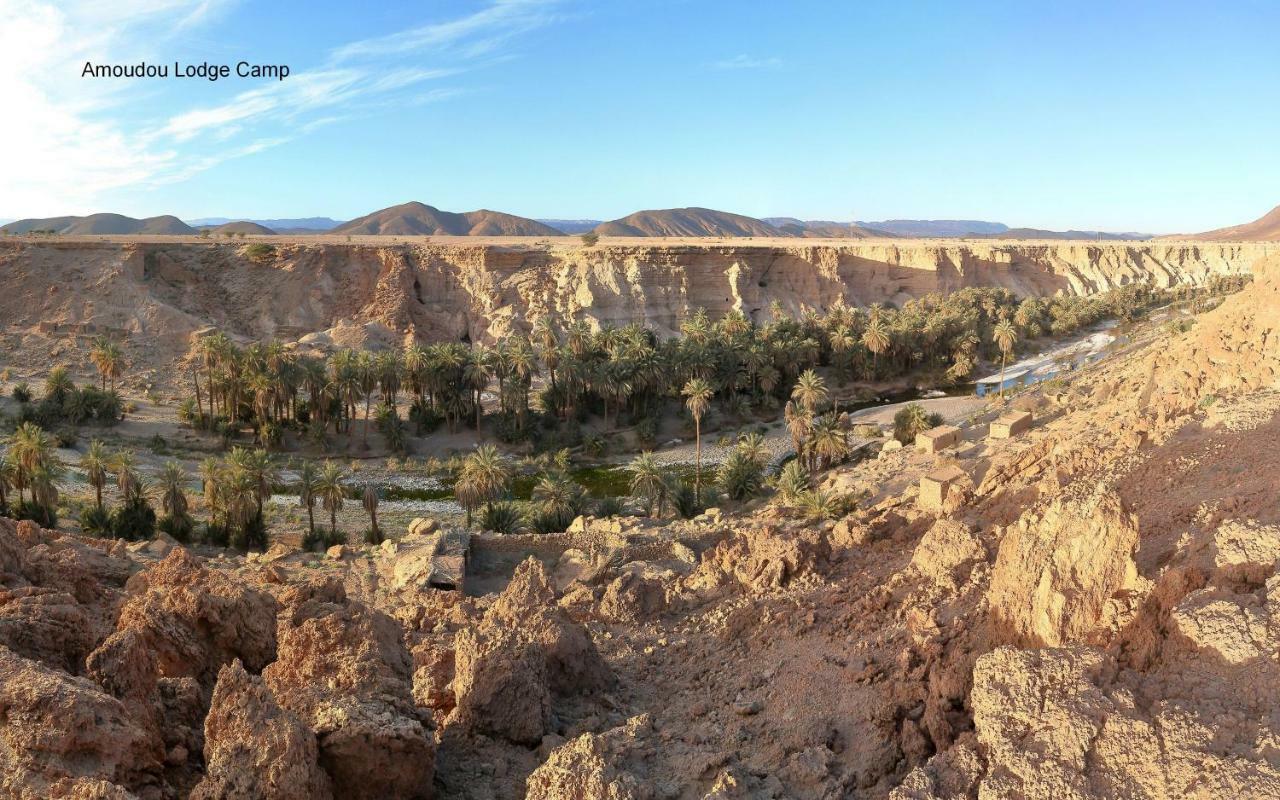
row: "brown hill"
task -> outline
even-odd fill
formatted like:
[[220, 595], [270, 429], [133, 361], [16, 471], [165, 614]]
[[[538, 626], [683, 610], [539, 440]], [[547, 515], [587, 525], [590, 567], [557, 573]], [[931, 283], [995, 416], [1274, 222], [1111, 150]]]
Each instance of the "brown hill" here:
[[640, 211], [623, 218], [603, 223], [593, 230], [601, 236], [641, 237], [769, 237], [787, 235], [773, 226], [755, 218], [703, 208], [692, 207], [688, 208]]
[[50, 232], [65, 235], [123, 235], [136, 234], [159, 235], [190, 235], [197, 232], [172, 215], [165, 215], [142, 219], [138, 219], [111, 213], [99, 213], [83, 217], [73, 216], [19, 220], [0, 228], [3, 232], [19, 234], [33, 231]]
[[562, 232], [534, 220], [484, 209], [465, 213], [447, 212], [415, 201], [377, 211], [334, 228], [332, 234], [417, 236], [426, 235], [479, 236], [563, 236]]
[[1280, 241], [1280, 206], [1277, 206], [1261, 218], [1249, 223], [1210, 231], [1194, 235], [1192, 238], [1223, 241], [1231, 240]]
[[249, 221], [237, 221], [216, 226], [212, 226], [206, 229], [211, 233], [216, 234], [236, 234], [259, 235], [275, 235], [277, 232], [265, 226]]

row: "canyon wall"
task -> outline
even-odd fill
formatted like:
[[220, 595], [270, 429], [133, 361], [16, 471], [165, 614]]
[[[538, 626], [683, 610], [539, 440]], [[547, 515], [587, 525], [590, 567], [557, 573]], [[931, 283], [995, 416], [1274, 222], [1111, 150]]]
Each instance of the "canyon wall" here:
[[1212, 275], [1249, 272], [1260, 258], [1280, 250], [1276, 243], [939, 242], [914, 240], [764, 245], [750, 243], [605, 245], [590, 248], [561, 244], [506, 246], [490, 244], [358, 244], [292, 239], [274, 243], [265, 255], [246, 243], [22, 240], [0, 241], [0, 309], [8, 331], [31, 329], [48, 334], [148, 334], [164, 354], [177, 354], [192, 331], [212, 326], [239, 337], [355, 344], [367, 339], [492, 340], [550, 311], [578, 316], [598, 325], [639, 321], [663, 333], [674, 330], [685, 316], [701, 306], [714, 316], [735, 308], [757, 320], [767, 319], [774, 300], [790, 313], [825, 308], [839, 300], [851, 305], [892, 302], [973, 286], [1001, 286], [1022, 295], [1085, 294], [1148, 279], [1160, 286], [1205, 283]]

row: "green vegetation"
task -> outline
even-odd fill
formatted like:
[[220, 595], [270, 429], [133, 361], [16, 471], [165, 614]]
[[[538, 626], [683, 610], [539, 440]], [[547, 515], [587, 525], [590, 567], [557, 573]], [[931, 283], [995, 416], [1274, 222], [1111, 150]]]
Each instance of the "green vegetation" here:
[[912, 444], [918, 434], [942, 424], [943, 420], [940, 414], [929, 414], [920, 403], [911, 403], [898, 410], [894, 417], [894, 437], [904, 445]]

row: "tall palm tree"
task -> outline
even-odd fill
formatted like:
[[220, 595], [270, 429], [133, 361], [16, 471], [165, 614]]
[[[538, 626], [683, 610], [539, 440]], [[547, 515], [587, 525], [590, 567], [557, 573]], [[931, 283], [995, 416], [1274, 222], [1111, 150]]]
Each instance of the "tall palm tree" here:
[[120, 346], [103, 336], [99, 336], [94, 340], [90, 354], [90, 359], [99, 373], [102, 381], [102, 391], [106, 390], [109, 378], [114, 391], [114, 381], [121, 373], [123, 366], [123, 353]]
[[826, 401], [828, 393], [824, 380], [811, 369], [807, 369], [799, 376], [790, 396], [795, 400], [810, 414], [814, 413], [817, 406]]
[[100, 511], [103, 507], [102, 492], [105, 485], [110, 468], [111, 458], [107, 452], [105, 445], [99, 440], [93, 440], [80, 460], [80, 467], [85, 471], [87, 482], [94, 488], [96, 497], [96, 506]]
[[118, 491], [120, 491], [126, 505], [133, 505], [142, 497], [142, 482], [136, 471], [136, 457], [132, 451], [119, 451], [112, 457], [112, 467], [116, 475]]
[[331, 534], [336, 535], [336, 515], [344, 506], [345, 493], [344, 480], [345, 476], [340, 466], [332, 461], [326, 461], [318, 477], [316, 488], [316, 492], [321, 501], [323, 508], [330, 513], [331, 521]]
[[686, 383], [682, 390], [682, 394], [686, 399], [686, 405], [695, 420], [695, 492], [700, 491], [701, 464], [701, 453], [702, 445], [700, 431], [701, 418], [709, 407], [713, 392], [711, 385], [703, 378], [693, 378]]
[[1016, 329], [1009, 319], [1003, 318], [996, 326], [993, 333], [994, 339], [1002, 354], [1000, 385], [1000, 396], [1002, 400], [1004, 396], [1005, 369], [1008, 357], [1016, 344], [1018, 338]]
[[33, 423], [24, 421], [11, 435], [9, 441], [9, 453], [15, 466], [14, 483], [19, 492], [19, 501], [23, 501], [23, 489], [32, 486], [33, 477], [36, 471], [52, 464], [55, 443], [51, 435]]
[[878, 368], [878, 356], [888, 349], [891, 342], [889, 330], [878, 313], [873, 313], [862, 336], [862, 342], [873, 355], [873, 376]]
[[188, 476], [181, 464], [171, 459], [165, 463], [160, 476], [159, 487], [161, 506], [165, 514], [173, 520], [186, 520], [189, 506], [186, 491]]
[[632, 494], [644, 498], [646, 505], [646, 513], [651, 515], [656, 507], [658, 516], [662, 516], [671, 493], [671, 488], [666, 471], [656, 460], [652, 452], [644, 452], [634, 458], [630, 465], [632, 476], [630, 490]]
[[314, 513], [315, 504], [319, 494], [319, 474], [313, 462], [304, 460], [299, 469], [299, 487], [298, 492], [299, 506], [307, 508], [308, 516], [309, 536], [313, 539], [315, 534]]

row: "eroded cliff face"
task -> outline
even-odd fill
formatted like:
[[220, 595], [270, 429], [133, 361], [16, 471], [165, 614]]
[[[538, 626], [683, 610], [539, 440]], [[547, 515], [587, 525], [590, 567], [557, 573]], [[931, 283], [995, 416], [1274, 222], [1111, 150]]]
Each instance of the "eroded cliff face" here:
[[839, 301], [852, 305], [892, 302], [974, 286], [1001, 286], [1022, 295], [1087, 294], [1146, 279], [1160, 286], [1205, 283], [1212, 275], [1249, 272], [1257, 261], [1280, 246], [1266, 243], [942, 243], [920, 241], [790, 245], [716, 244], [617, 245], [588, 248], [561, 245], [365, 244], [293, 241], [274, 244], [270, 253], [256, 258], [246, 244], [85, 241], [0, 242], [0, 310], [10, 325], [52, 332], [145, 334], [181, 345], [192, 331], [213, 325], [239, 337], [296, 340], [313, 334], [340, 343], [358, 343], [369, 338], [439, 340], [493, 340], [549, 311], [580, 317], [596, 325], [642, 322], [662, 333], [675, 330], [686, 315], [701, 306], [714, 316], [735, 308], [758, 320], [767, 320], [774, 300], [790, 313], [826, 308]]

